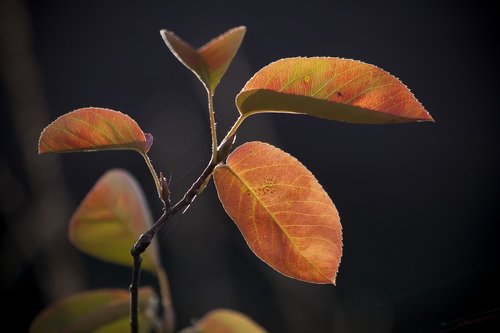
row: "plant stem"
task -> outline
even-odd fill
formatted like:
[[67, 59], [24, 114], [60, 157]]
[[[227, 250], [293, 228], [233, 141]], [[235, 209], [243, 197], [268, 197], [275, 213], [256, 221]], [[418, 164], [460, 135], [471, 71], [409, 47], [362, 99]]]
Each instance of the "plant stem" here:
[[160, 183], [158, 175], [155, 170], [148, 155], [145, 153], [140, 152], [143, 157], [154, 180], [157, 192], [159, 197], [162, 198], [162, 187]]
[[138, 321], [138, 292], [139, 284], [141, 269], [142, 258], [139, 253], [137, 256], [132, 253], [134, 261], [133, 262], [133, 270], [131, 282], [129, 289], [131, 295], [130, 310], [130, 321], [131, 333], [138, 333], [139, 324]]
[[236, 121], [231, 128], [222, 141], [219, 147], [218, 146], [218, 151], [222, 150], [222, 146], [223, 147], [228, 144], [229, 141], [232, 141], [235, 134], [241, 124], [246, 118], [248, 116], [242, 115], [240, 114]]
[[[138, 326], [137, 313], [138, 301], [137, 301], [142, 258], [141, 255], [148, 247], [152, 241], [154, 236], [168, 220], [172, 216], [179, 212], [179, 211], [187, 209], [197, 195], [199, 190], [211, 175], [217, 163], [210, 162], [199, 177], [185, 194], [182, 199], [173, 206], [165, 210], [162, 215], [153, 225], [149, 230], [142, 234], [132, 248], [131, 253], [134, 259], [132, 279], [130, 287], [131, 299], [130, 319], [131, 333], [138, 333]], [[167, 327], [173, 326], [173, 322], [167, 324]], [[168, 315], [172, 315], [174, 311], [170, 310]], [[171, 308], [171, 303], [167, 305]], [[164, 319], [167, 320], [168, 316]], [[162, 282], [160, 279], [160, 285]]]
[[208, 92], [208, 104], [210, 123], [211, 132], [212, 140], [212, 157], [211, 161], [213, 162], [217, 161], [217, 149], [218, 145], [217, 140], [217, 134], [216, 130], [215, 119], [213, 103], [213, 96], [211, 92]]
[[[225, 159], [229, 153], [236, 131], [245, 117], [240, 116], [224, 139], [220, 146], [215, 150], [220, 154], [214, 154], [211, 160], [201, 174], [184, 195], [174, 206], [165, 206], [163, 213], [159, 219], [153, 224], [149, 230], [142, 234], [132, 248], [131, 251], [134, 261], [131, 285], [130, 284], [131, 302], [130, 306], [131, 320], [131, 333], [138, 333], [138, 328], [137, 313], [139, 280], [142, 260], [141, 255], [148, 247], [156, 234], [171, 217], [179, 212], [187, 210], [198, 194], [200, 194], [208, 182], [217, 164]], [[162, 291], [162, 297], [164, 301], [166, 326], [168, 332], [173, 332], [174, 327], [173, 310], [169, 295], [169, 290], [167, 276], [163, 270], [163, 274], [159, 272], [158, 277]], [[148, 165], [152, 174], [156, 174], [148, 158], [144, 153], [145, 160]], [[159, 191], [160, 198], [163, 199], [159, 177], [155, 177]], [[213, 161], [214, 156], [217, 158]]]

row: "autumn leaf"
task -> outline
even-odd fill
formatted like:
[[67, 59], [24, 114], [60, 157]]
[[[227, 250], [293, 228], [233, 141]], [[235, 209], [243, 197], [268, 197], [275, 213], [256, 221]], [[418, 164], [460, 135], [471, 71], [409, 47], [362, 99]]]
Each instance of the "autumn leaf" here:
[[232, 29], [212, 40], [198, 49], [194, 48], [172, 32], [167, 30], [161, 30], [161, 34], [168, 47], [178, 60], [194, 73], [204, 85], [209, 93], [213, 94], [216, 88], [238, 50], [240, 46], [246, 31], [245, 26], [240, 26]]
[[[86, 253], [106, 261], [128, 266], [132, 266], [132, 259], [130, 255], [130, 250], [141, 234], [148, 230], [152, 224], [152, 218], [143, 193], [137, 182], [128, 172], [118, 169], [113, 169], [104, 174], [89, 192], [71, 219], [69, 229], [69, 239], [77, 248]], [[143, 268], [155, 273], [159, 265], [158, 249], [155, 239], [146, 251], [143, 260]]]
[[278, 148], [262, 142], [251, 142], [242, 145], [229, 155], [226, 164], [221, 164], [214, 170], [214, 178], [219, 198], [228, 214], [238, 226], [251, 250], [262, 260], [281, 273], [292, 278], [314, 283], [335, 283], [336, 276], [342, 252], [342, 244], [341, 227], [338, 213], [333, 203], [311, 172], [296, 159]]
[[[129, 310], [130, 294], [127, 290], [121, 289], [100, 289], [76, 294], [61, 300], [51, 305], [38, 314], [30, 326], [30, 333], [58, 333], [62, 332], [67, 333], [119, 333], [129, 331]], [[139, 312], [140, 332], [147, 333], [151, 325], [150, 313], [156, 312], [157, 297], [152, 288], [147, 287], [139, 288]]]
[[45, 128], [40, 136], [38, 148], [39, 154], [45, 153], [108, 150], [135, 150], [143, 154], [147, 153], [152, 145], [153, 139], [152, 135], [143, 132], [135, 121], [127, 115], [117, 111], [103, 108], [90, 107], [76, 110], [61, 116]]
[[248, 81], [236, 99], [237, 108], [244, 117], [257, 113], [270, 112], [303, 114], [326, 119], [355, 123], [374, 124], [399, 123], [426, 121], [434, 121], [428, 113], [405, 85], [395, 77], [387, 72], [373, 65], [353, 60], [330, 57], [297, 57], [278, 60], [261, 69]]
[[223, 309], [216, 309], [206, 314], [205, 316], [195, 323], [194, 327], [187, 328], [179, 333], [256, 333], [266, 333], [266, 331], [246, 315], [233, 310]]

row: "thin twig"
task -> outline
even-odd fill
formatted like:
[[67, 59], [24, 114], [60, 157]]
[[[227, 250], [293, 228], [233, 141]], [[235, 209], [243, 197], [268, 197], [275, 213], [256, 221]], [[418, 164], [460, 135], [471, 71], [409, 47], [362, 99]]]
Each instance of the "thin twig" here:
[[[137, 299], [137, 291], [139, 287], [139, 280], [142, 260], [141, 255], [148, 247], [156, 234], [170, 218], [180, 211], [183, 212], [189, 207], [196, 197], [204, 188], [218, 163], [226, 158], [234, 141], [234, 132], [232, 138], [228, 139], [218, 147], [218, 156], [216, 161], [211, 161], [198, 178], [191, 186], [181, 199], [175, 205], [171, 206], [167, 204], [167, 198], [161, 197], [165, 205], [163, 214], [153, 225], [149, 230], [142, 234], [132, 248], [131, 253], [134, 259], [133, 272], [130, 288], [131, 296], [131, 310], [130, 308], [131, 317], [130, 321], [132, 333], [138, 333], [137, 308], [138, 304]], [[166, 191], [160, 191], [161, 194]]]

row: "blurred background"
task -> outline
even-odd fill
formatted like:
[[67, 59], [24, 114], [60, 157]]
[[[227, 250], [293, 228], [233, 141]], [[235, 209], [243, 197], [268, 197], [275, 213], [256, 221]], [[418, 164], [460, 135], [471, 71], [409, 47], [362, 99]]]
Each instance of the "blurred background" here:
[[[114, 152], [37, 156], [37, 136], [51, 120], [78, 107], [93, 106], [108, 107], [131, 115], [145, 131], [154, 134], [155, 142], [150, 154], [157, 169], [170, 176], [173, 198], [179, 198], [202, 170], [211, 155], [205, 92], [198, 80], [175, 59], [161, 40], [159, 30], [167, 27], [197, 47], [234, 26], [246, 25], [248, 29], [243, 45], [217, 91], [215, 102], [217, 122], [221, 137], [237, 117], [233, 97], [258, 69], [279, 58], [294, 56], [337, 56], [371, 62], [398, 76], [411, 89], [435, 119], [436, 123], [378, 126], [352, 125], [293, 115], [257, 115], [247, 120], [239, 132], [237, 143], [258, 139], [276, 145], [301, 160], [315, 175], [334, 201], [343, 220], [344, 252], [336, 286], [308, 284], [283, 277], [254, 256], [219, 203], [212, 183], [186, 214], [176, 218], [159, 235], [162, 259], [168, 272], [180, 329], [213, 308], [224, 307], [244, 312], [271, 332], [500, 332], [500, 258], [499, 220], [498, 216], [500, 109], [498, 103], [500, 68], [499, 61], [500, 8], [496, 1], [301, 1], [294, 2], [252, 1], [38, 1], [0, 0], [0, 214], [1, 298], [6, 307], [1, 313], [3, 323], [17, 315], [16, 332], [25, 332], [34, 316], [50, 302], [86, 288], [128, 287], [131, 269], [101, 262], [77, 251], [67, 240], [67, 223], [82, 198], [104, 172], [115, 167], [128, 169], [142, 184], [156, 218], [161, 211], [150, 175], [140, 156], [132, 152]], [[142, 283], [155, 285], [155, 280], [145, 272]]]

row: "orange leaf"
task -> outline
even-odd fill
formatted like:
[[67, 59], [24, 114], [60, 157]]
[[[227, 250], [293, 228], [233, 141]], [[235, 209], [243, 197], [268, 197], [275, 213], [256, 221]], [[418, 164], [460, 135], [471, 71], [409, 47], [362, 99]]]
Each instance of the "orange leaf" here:
[[327, 194], [310, 171], [292, 156], [273, 146], [260, 142], [252, 142], [241, 145], [228, 156], [227, 164], [218, 165], [213, 174], [219, 198], [228, 214], [238, 226], [250, 248], [259, 258], [284, 275], [297, 279], [314, 283], [335, 283], [336, 276], [342, 252], [341, 226], [337, 210]]
[[353, 60], [330, 57], [316, 57], [310, 58], [298, 57], [282, 59], [272, 63], [259, 71], [248, 81], [236, 99], [237, 107], [243, 116], [265, 112], [277, 112], [303, 114], [328, 119], [356, 123], [375, 124], [412, 122], [421, 121], [434, 121], [406, 86], [395, 77], [376, 66]]
[[[152, 218], [142, 190], [135, 179], [125, 170], [113, 169], [104, 174], [89, 192], [71, 219], [69, 229], [69, 239], [77, 248], [86, 253], [106, 261], [128, 266], [132, 265], [132, 258], [129, 251], [141, 234], [150, 228], [152, 222]], [[155, 239], [143, 255], [143, 268], [153, 272], [159, 267], [158, 249]]]
[[170, 31], [166, 30], [161, 30], [161, 34], [166, 44], [172, 52], [178, 59], [182, 63], [196, 75], [212, 95], [239, 48], [246, 31], [245, 26], [240, 26], [232, 29], [217, 38], [212, 40], [197, 50]]
[[[45, 309], [34, 319], [30, 327], [30, 333], [49, 333], [64, 332], [68, 333], [87, 332], [98, 332], [103, 333], [122, 332], [130, 327], [129, 320], [130, 294], [127, 290], [119, 289], [101, 289], [97, 290], [87, 291], [72, 295], [56, 302]], [[148, 312], [154, 313], [157, 301], [157, 297], [152, 288], [148, 287], [139, 288], [139, 315], [141, 332], [148, 332], [152, 321]]]
[[252, 319], [245, 315], [236, 311], [225, 309], [216, 309], [208, 313], [195, 324], [193, 328], [187, 328], [179, 333], [192, 333], [196, 332], [201, 333], [266, 333], [266, 331], [256, 323]]
[[121, 150], [125, 149], [136, 150], [142, 154], [147, 153], [151, 146], [153, 140], [152, 135], [144, 133], [133, 119], [123, 113], [109, 109], [90, 107], [76, 110], [61, 116], [45, 128], [40, 136], [38, 148], [39, 154], [51, 152], [69, 152], [84, 151], [107, 150]]

